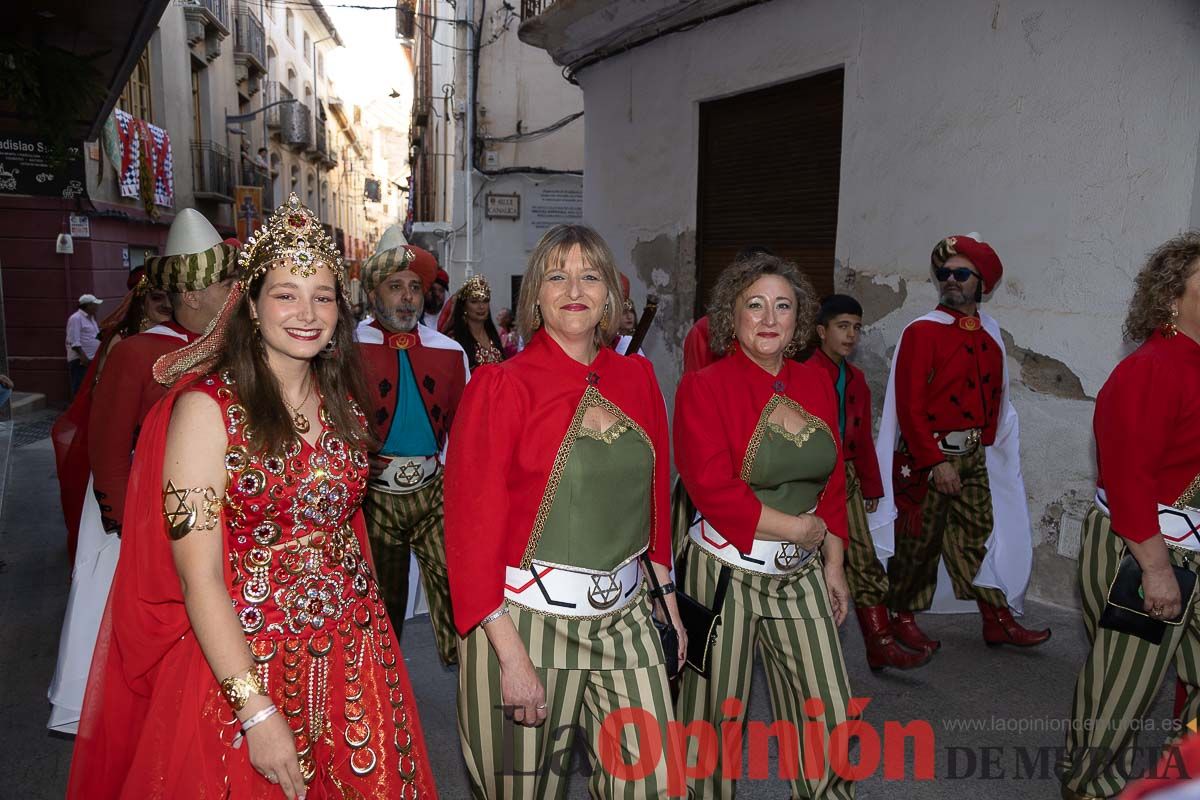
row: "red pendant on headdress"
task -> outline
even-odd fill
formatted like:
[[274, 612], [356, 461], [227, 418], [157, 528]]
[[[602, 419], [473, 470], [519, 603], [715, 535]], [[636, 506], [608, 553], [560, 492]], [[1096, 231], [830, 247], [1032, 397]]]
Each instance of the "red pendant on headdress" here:
[[404, 350], [412, 348], [418, 343], [419, 339], [418, 334], [411, 332], [401, 332], [391, 334], [387, 339], [387, 345], [395, 349]]

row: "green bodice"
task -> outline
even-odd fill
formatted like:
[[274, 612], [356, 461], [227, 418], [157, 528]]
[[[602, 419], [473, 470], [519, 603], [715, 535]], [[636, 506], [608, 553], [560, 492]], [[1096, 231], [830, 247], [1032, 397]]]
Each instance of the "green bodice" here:
[[782, 426], [767, 422], [758, 443], [748, 483], [760, 501], [771, 508], [790, 515], [797, 515], [811, 511], [815, 506], [836, 464], [836, 444], [829, 430], [814, 420], [810, 420], [802, 430], [795, 434], [788, 433]]
[[639, 433], [620, 419], [602, 434], [580, 426], [558, 483], [534, 557], [537, 561], [600, 572], [610, 572], [647, 547], [650, 527], [653, 456], [651, 448]]

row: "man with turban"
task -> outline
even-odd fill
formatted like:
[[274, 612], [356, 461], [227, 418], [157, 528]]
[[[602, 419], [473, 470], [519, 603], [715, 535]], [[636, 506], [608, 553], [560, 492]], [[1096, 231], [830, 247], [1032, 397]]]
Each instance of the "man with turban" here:
[[977, 309], [985, 294], [990, 295], [1002, 277], [1002, 265], [994, 249], [975, 234], [946, 237], [935, 246], [930, 260], [940, 299], [938, 308], [906, 326], [894, 354], [876, 448], [884, 483], [884, 495], [869, 522], [879, 557], [888, 563], [888, 605], [893, 613], [892, 631], [904, 646], [932, 653], [941, 645], [917, 628], [914, 611], [967, 612], [975, 602], [982, 616], [985, 643], [1031, 647], [1049, 640], [1050, 630], [1028, 631], [1013, 618], [1010, 608], [1020, 613], [1032, 563], [1031, 529], [1019, 459], [1018, 418], [1009, 398], [1004, 346], [997, 321]]
[[364, 509], [379, 584], [398, 639], [408, 610], [410, 552], [418, 562], [440, 657], [448, 666], [458, 661], [445, 558], [442, 453], [469, 373], [466, 354], [460, 344], [430, 327], [418, 324], [424, 310], [426, 296], [437, 277], [438, 265], [429, 252], [408, 243], [379, 250], [362, 264], [362, 281], [375, 318], [358, 326], [357, 336], [367, 375], [372, 407], [365, 409], [381, 447], [372, 457], [371, 478]]
[[170, 227], [163, 255], [146, 258], [145, 276], [150, 288], [168, 291], [173, 312], [173, 318], [114, 345], [94, 390], [88, 430], [88, 450], [93, 472], [93, 487], [106, 532], [119, 533], [124, 513], [126, 487], [132, 464], [132, 453], [142, 421], [154, 403], [162, 397], [168, 388], [157, 383], [151, 371], [158, 358], [199, 338], [220, 311], [236, 277], [236, 246], [222, 239], [210, 222], [197, 209], [182, 209]]

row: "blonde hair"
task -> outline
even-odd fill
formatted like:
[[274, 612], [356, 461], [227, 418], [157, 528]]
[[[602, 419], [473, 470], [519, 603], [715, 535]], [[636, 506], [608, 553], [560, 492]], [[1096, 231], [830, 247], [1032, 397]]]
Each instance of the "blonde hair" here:
[[573, 249], [578, 248], [585, 264], [601, 273], [607, 292], [604, 315], [595, 330], [595, 342], [598, 347], [608, 346], [619, 331], [623, 296], [613, 253], [600, 235], [589, 226], [574, 224], [560, 224], [549, 229], [541, 238], [531, 254], [522, 281], [516, 311], [516, 330], [525, 341], [529, 341], [536, 329], [534, 322], [539, 315], [537, 309], [538, 299], [545, 274], [550, 270], [562, 269]]
[[1135, 278], [1135, 289], [1123, 328], [1124, 336], [1133, 341], [1144, 341], [1156, 330], [1173, 319], [1171, 302], [1183, 295], [1186, 282], [1194, 272], [1200, 259], [1200, 231], [1189, 231], [1167, 241], [1155, 250]]

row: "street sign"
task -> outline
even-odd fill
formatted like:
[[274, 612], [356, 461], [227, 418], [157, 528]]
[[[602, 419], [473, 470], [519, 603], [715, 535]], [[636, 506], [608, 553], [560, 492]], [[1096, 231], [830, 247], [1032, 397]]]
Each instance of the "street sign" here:
[[81, 149], [76, 146], [68, 147], [66, 163], [51, 164], [51, 148], [44, 140], [33, 137], [10, 134], [5, 134], [0, 137], [0, 194], [13, 194], [60, 197], [64, 199], [74, 199], [85, 192], [85, 179]]
[[521, 197], [519, 193], [505, 194], [487, 193], [485, 197], [486, 201], [485, 212], [486, 217], [490, 219], [505, 219], [516, 220], [520, 218]]
[[90, 238], [90, 220], [85, 214], [70, 214], [69, 219], [70, 235], [75, 238]]

